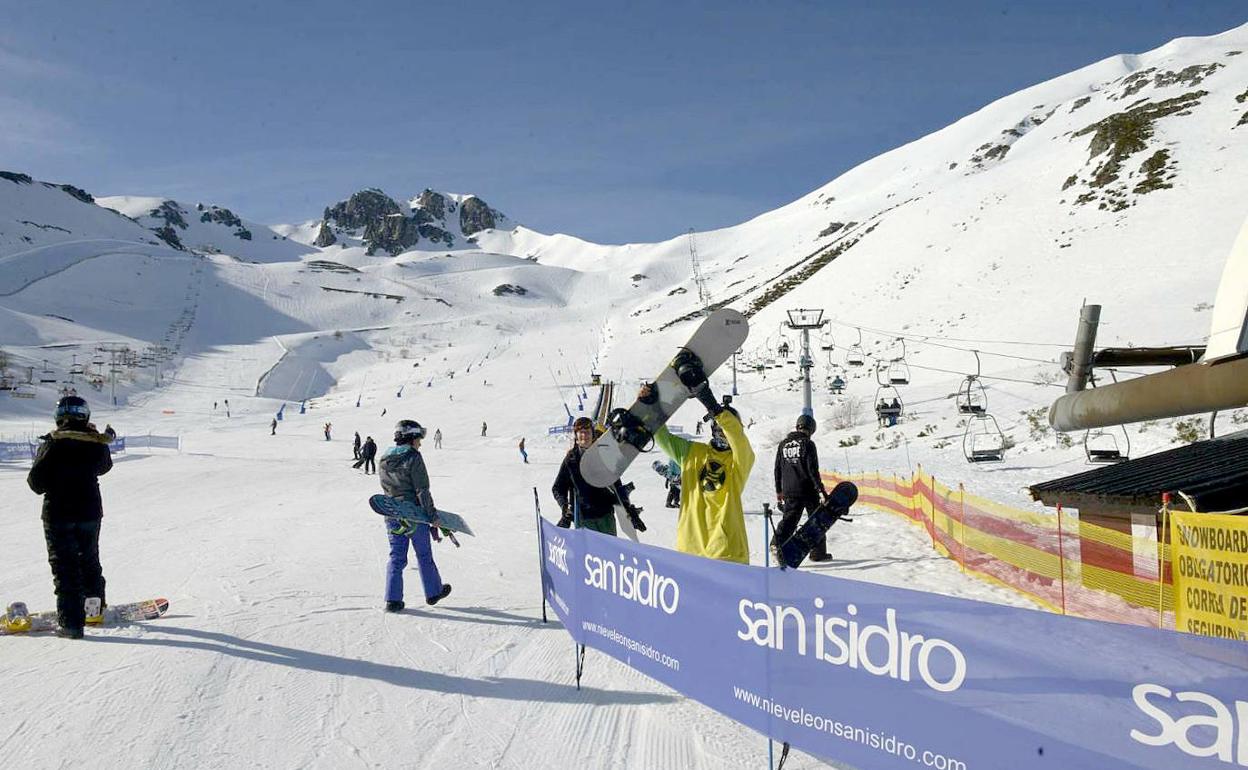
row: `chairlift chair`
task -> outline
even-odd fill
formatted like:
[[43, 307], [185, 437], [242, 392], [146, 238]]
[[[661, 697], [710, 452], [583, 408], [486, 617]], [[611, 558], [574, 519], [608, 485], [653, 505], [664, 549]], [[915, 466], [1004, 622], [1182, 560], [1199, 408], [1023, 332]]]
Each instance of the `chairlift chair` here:
[[878, 418], [882, 419], [891, 418], [890, 427], [900, 420], [904, 407], [899, 391], [890, 384], [881, 384], [877, 389], [874, 401], [874, 407]]
[[900, 346], [900, 355], [890, 356], [888, 371], [889, 383], [893, 385], [905, 385], [910, 383], [910, 371], [908, 365], [905, 360], [905, 339], [900, 337], [896, 339]]
[[963, 450], [965, 459], [970, 463], [1003, 461], [1005, 451], [1005, 437], [996, 420], [990, 413], [976, 413], [968, 420], [963, 437]]
[[1125, 441], [1121, 446], [1115, 435], [1102, 429], [1085, 431], [1084, 442], [1084, 448], [1088, 463], [1099, 464], [1108, 464], [1126, 461], [1129, 457], [1130, 438], [1124, 425], [1121, 430]]
[[976, 374], [968, 375], [959, 388], [956, 402], [959, 414], [986, 414], [987, 399], [986, 390], [980, 381], [981, 369], [978, 351], [972, 351], [976, 359]]
[[862, 346], [862, 342], [861, 329], [857, 329], [858, 335], [858, 342], [850, 345], [846, 354], [846, 364], [849, 366], [860, 367], [865, 364], [865, 353]]
[[41, 371], [39, 381], [43, 384], [53, 384], [58, 381], [54, 371], [50, 368], [46, 359], [43, 362], [44, 365]]
[[969, 375], [960, 385], [956, 400], [958, 413], [977, 415], [986, 413], [986, 407], [987, 401], [986, 390], [976, 375]]
[[4, 376], [0, 376], [0, 390], [13, 390], [16, 383], [12, 377], [6, 375]]
[[15, 398], [32, 399], [36, 398], [36, 393], [34, 389], [30, 384], [18, 383], [14, 387], [10, 392], [11, 397]]
[[835, 395], [843, 394], [846, 386], [846, 381], [840, 376], [838, 375], [833, 377], [829, 384], [830, 392]]

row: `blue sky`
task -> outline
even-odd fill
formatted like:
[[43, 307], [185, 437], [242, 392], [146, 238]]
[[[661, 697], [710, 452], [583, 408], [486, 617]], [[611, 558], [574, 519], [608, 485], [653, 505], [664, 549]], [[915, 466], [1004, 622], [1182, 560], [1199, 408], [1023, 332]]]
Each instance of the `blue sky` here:
[[0, 168], [78, 185], [97, 195], [157, 195], [228, 206], [246, 218], [268, 223], [306, 221], [361, 187], [379, 187], [398, 199], [431, 188], [475, 193], [519, 222], [544, 232], [565, 232], [601, 242], [652, 241], [741, 222], [801, 196], [868, 158], [929, 133], [1004, 95], [1118, 53], [1150, 50], [1176, 37], [1215, 34], [1248, 21], [1245, 0], [1046, 2], [618, 2], [322, 2], [97, 2], [9, 2], [0, 5]]

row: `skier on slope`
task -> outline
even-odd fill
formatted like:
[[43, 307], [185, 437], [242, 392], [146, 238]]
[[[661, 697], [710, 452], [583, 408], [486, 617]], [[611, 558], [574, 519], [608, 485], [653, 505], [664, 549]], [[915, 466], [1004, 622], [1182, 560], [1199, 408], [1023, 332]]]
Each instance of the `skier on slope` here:
[[105, 605], [105, 581], [99, 561], [99, 539], [102, 516], [102, 507], [98, 477], [110, 471], [113, 465], [108, 447], [109, 438], [90, 425], [90, 409], [84, 399], [69, 395], [58, 402], [55, 412], [56, 430], [44, 437], [28, 476], [28, 484], [34, 493], [44, 495], [42, 514], [44, 533], [57, 601], [58, 637], [82, 639], [86, 616], [84, 604], [87, 598], [98, 599], [100, 615]]
[[[426, 431], [417, 421], [404, 419], [397, 422], [394, 436], [395, 446], [388, 449], [381, 459], [379, 477], [382, 488], [386, 495], [419, 505], [424, 511], [437, 512], [430, 490], [429, 478], [423, 458], [419, 450]], [[396, 534], [397, 521], [387, 517], [386, 522], [390, 546], [388, 570], [385, 591], [385, 610], [390, 613], [404, 610], [403, 591], [403, 571], [407, 565], [409, 544], [416, 555], [427, 605], [434, 605], [451, 593], [451, 585], [442, 581], [432, 553], [431, 538], [441, 540], [437, 530], [433, 530], [426, 524], [420, 524], [409, 534]]]
[[[613, 536], [617, 535], [614, 507], [617, 503], [623, 506], [634, 529], [641, 533], [647, 529], [640, 517], [642, 509], [631, 504], [628, 490], [618, 479], [608, 488], [594, 487], [584, 480], [579, 468], [582, 455], [595, 439], [595, 431], [592, 421], [587, 417], [578, 417], [573, 424], [574, 442], [562, 462], [552, 488], [552, 493], [561, 510], [561, 517], [556, 526], [567, 528], [575, 522], [578, 528], [589, 529]], [[575, 520], [579, 512], [579, 522]]]
[[[680, 551], [710, 558], [749, 564], [749, 550], [741, 497], [755, 458], [738, 413], [734, 408], [716, 401], [701, 370], [681, 378], [692, 394], [708, 408], [712, 437], [710, 443], [695, 442], [674, 435], [663, 425], [654, 434], [655, 445], [681, 465], [681, 498], [676, 547]], [[652, 387], [645, 383], [638, 394], [644, 402], [652, 397]]]
[[[802, 414], [796, 421], [795, 429], [778, 445], [774, 465], [774, 476], [777, 504], [783, 514], [780, 523], [776, 528], [772, 547], [778, 563], [782, 561], [779, 548], [797, 530], [803, 511], [809, 517], [828, 495], [819, 473], [817, 449], [811, 438], [817, 428], [813, 416]], [[831, 561], [825, 537], [811, 548], [809, 559], [814, 562]]]

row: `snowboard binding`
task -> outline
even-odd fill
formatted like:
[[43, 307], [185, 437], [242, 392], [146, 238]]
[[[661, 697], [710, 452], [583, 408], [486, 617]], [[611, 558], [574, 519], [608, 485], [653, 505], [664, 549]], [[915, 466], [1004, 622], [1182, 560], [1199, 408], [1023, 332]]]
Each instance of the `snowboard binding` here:
[[642, 452], [647, 452], [654, 446], [654, 433], [647, 428], [642, 420], [624, 408], [616, 408], [609, 413], [606, 422], [606, 428], [617, 442], [629, 444]]
[[29, 631], [32, 625], [32, 620], [26, 604], [22, 602], [13, 602], [8, 607], [0, 622], [9, 633], [19, 633]]
[[703, 363], [697, 355], [686, 348], [681, 348], [670, 364], [680, 381], [691, 393], [695, 393], [707, 384], [707, 377]]

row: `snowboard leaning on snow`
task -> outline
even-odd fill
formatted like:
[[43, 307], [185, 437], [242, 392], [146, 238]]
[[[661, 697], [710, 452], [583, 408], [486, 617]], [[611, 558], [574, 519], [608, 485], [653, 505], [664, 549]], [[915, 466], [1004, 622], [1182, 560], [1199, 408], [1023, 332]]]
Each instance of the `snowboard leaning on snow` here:
[[681, 382], [674, 366], [681, 357], [691, 354], [700, 362], [702, 371], [708, 377], [740, 348], [748, 336], [748, 321], [739, 311], [722, 308], [708, 315], [689, 340], [680, 350], [676, 359], [663, 370], [653, 384], [657, 395], [650, 404], [637, 400], [627, 409], [614, 409], [607, 420], [607, 431], [586, 450], [580, 462], [580, 473], [589, 484], [605, 488], [620, 478], [631, 462], [645, 449], [650, 438], [690, 397], [689, 389]]
[[411, 525], [418, 524], [435, 525], [441, 528], [469, 535], [475, 535], [463, 518], [455, 513], [439, 509], [431, 516], [418, 504], [381, 494], [374, 494], [368, 500], [373, 511], [383, 516], [400, 520], [401, 528], [395, 534], [410, 534]]
[[[108, 625], [125, 622], [157, 619], [167, 613], [169, 606], [169, 600], [162, 598], [105, 607], [102, 625]], [[5, 622], [0, 622], [0, 635], [47, 632], [53, 631], [58, 627], [56, 610], [49, 610], [28, 615], [30, 623], [29, 628], [24, 629], [12, 628]]]

